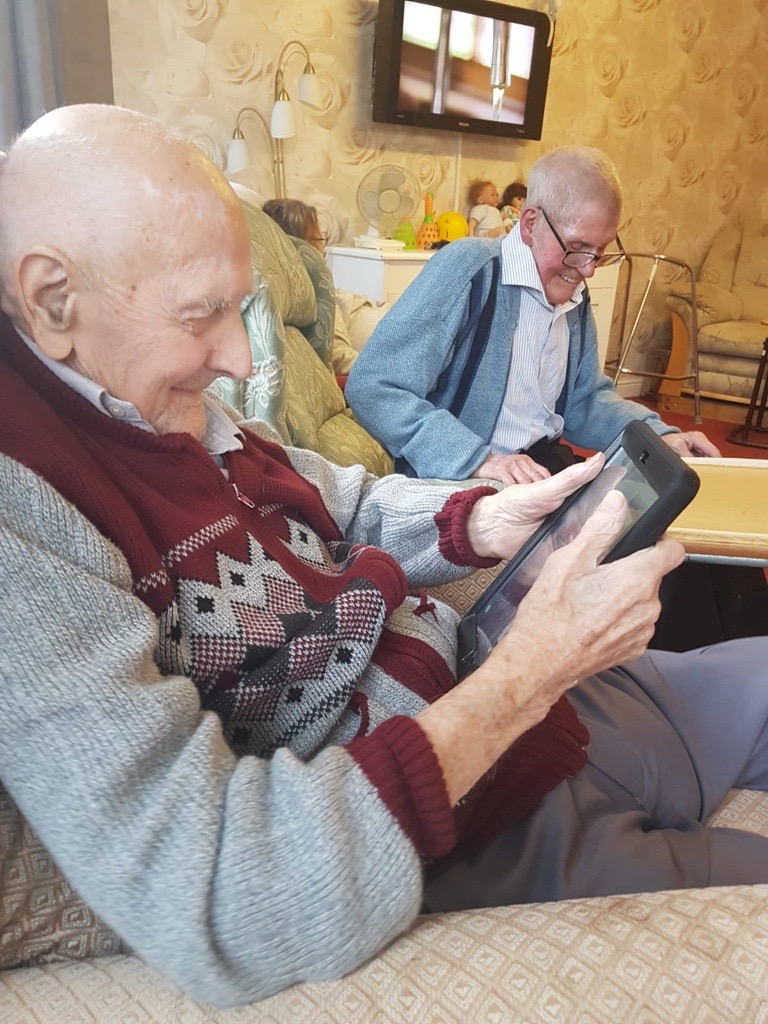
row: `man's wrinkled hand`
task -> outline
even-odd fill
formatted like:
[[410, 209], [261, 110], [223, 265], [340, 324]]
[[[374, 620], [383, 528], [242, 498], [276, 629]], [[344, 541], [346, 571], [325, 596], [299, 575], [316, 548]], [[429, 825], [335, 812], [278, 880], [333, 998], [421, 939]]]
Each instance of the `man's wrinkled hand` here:
[[618, 491], [610, 491], [575, 539], [549, 556], [537, 580], [521, 603], [511, 628], [498, 646], [499, 657], [516, 660], [535, 651], [538, 665], [549, 668], [550, 688], [544, 687], [539, 696], [548, 707], [566, 687], [579, 679], [640, 656], [650, 643], [661, 606], [657, 595], [662, 577], [682, 562], [685, 549], [672, 539], [662, 539], [656, 545], [605, 565], [599, 562], [620, 535], [627, 512], [626, 500]]
[[585, 462], [571, 466], [556, 475], [530, 483], [508, 487], [494, 495], [485, 496], [476, 503], [467, 523], [468, 539], [475, 553], [482, 557], [509, 558], [518, 550], [540, 524], [543, 518], [561, 505], [565, 498], [597, 475], [604, 462], [604, 455], [598, 452]]
[[690, 431], [678, 433], [669, 433], [662, 436], [662, 440], [682, 457], [719, 457], [721, 453], [717, 447], [700, 431]]
[[550, 474], [548, 470], [534, 461], [531, 457], [524, 454], [512, 454], [510, 455], [490, 455], [475, 471], [472, 476], [476, 478], [498, 480], [506, 486], [513, 484], [524, 484], [548, 478]]

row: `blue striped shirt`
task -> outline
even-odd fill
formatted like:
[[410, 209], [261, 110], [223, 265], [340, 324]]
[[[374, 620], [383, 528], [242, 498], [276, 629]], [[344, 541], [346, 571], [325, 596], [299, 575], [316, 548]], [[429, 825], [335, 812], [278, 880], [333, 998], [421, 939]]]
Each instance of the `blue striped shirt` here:
[[542, 438], [555, 439], [562, 434], [563, 418], [555, 413], [555, 405], [564, 385], [567, 366], [569, 337], [566, 313], [582, 302], [585, 283], [581, 282], [568, 302], [553, 307], [546, 298], [531, 249], [522, 241], [517, 224], [503, 241], [501, 247], [501, 284], [521, 287], [520, 314], [512, 345], [512, 354], [503, 402], [490, 441], [492, 453], [511, 454], [526, 449]]

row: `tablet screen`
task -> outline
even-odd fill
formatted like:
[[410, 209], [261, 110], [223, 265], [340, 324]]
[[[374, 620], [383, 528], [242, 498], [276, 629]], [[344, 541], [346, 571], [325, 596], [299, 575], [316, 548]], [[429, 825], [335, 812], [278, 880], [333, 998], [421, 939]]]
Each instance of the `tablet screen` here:
[[509, 576], [504, 583], [477, 613], [477, 630], [478, 662], [484, 659], [510, 626], [520, 603], [540, 573], [546, 560], [552, 552], [573, 540], [589, 516], [593, 513], [607, 493], [613, 489], [619, 490], [627, 499], [628, 511], [624, 526], [614, 544], [623, 537], [657, 499], [658, 494], [645, 478], [624, 448], [619, 447], [606, 462], [602, 470], [565, 510], [552, 526], [550, 531]]

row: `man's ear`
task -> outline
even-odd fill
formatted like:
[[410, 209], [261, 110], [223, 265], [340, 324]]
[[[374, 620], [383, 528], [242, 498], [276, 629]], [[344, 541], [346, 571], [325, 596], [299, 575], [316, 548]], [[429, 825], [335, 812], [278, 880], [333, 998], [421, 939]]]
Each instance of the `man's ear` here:
[[65, 360], [73, 348], [73, 330], [75, 323], [76, 292], [72, 278], [71, 262], [55, 250], [42, 248], [22, 256], [17, 273], [17, 296], [23, 319], [29, 325], [31, 336], [45, 355], [56, 360]]
[[525, 205], [520, 212], [519, 223], [519, 232], [524, 243], [530, 247], [533, 240], [533, 229], [537, 221], [539, 211], [536, 206]]

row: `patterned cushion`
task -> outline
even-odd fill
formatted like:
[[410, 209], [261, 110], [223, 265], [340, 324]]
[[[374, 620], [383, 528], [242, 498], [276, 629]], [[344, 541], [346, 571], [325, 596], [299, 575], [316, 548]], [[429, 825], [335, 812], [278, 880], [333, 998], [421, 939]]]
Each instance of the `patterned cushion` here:
[[461, 615], [465, 614], [478, 599], [496, 577], [506, 563], [500, 562], [495, 566], [490, 568], [478, 569], [468, 576], [462, 579], [445, 584], [438, 587], [429, 588], [430, 595], [449, 605]]
[[[745, 287], [734, 287], [733, 293], [738, 299], [742, 308], [741, 317], [746, 320], [762, 321], [768, 317], [768, 279], [765, 284]], [[768, 266], [763, 273], [768, 278]]]
[[[5, 790], [0, 786], [0, 961], [0, 971], [21, 966], [104, 956], [129, 950], [83, 903], [56, 866]], [[0, 1020], [4, 1017], [0, 999]]]
[[362, 464], [371, 472], [380, 476], [392, 472], [393, 464], [391, 457], [355, 420], [333, 373], [321, 364], [317, 354], [308, 346], [304, 337], [295, 327], [285, 327], [286, 352], [284, 398], [285, 421], [290, 443], [317, 452], [338, 465]]
[[764, 295], [768, 295], [768, 232], [768, 226], [757, 221], [748, 225], [744, 230], [741, 241], [738, 259], [735, 266], [733, 283], [735, 288], [739, 288], [752, 285], [762, 288]]
[[[768, 975], [768, 886], [744, 886], [586, 899], [422, 917], [408, 933], [351, 976], [332, 983], [299, 985], [253, 1007], [221, 1011], [192, 1001], [137, 958], [110, 955], [123, 951], [115, 937], [90, 914], [58, 873], [4, 791], [0, 790], [0, 847], [2, 870], [1, 969], [29, 963], [24, 970], [5, 970], [0, 987], [0, 1019], [5, 1024], [109, 1024], [124, 1020], [145, 1024], [279, 1024], [313, 1021], [341, 1024], [484, 1024], [526, 1021], [554, 1024], [690, 1024], [735, 1024], [768, 1019], [765, 980]], [[709, 823], [713, 827], [736, 827], [768, 835], [768, 796], [762, 792], [733, 791]], [[79, 957], [100, 958], [66, 965], [52, 962]]]
[[284, 387], [285, 375], [285, 331], [282, 318], [278, 313], [266, 281], [262, 281], [254, 293], [247, 297], [241, 307], [241, 314], [251, 348], [252, 362], [250, 375], [244, 382], [221, 376], [211, 384], [210, 390], [223, 399], [247, 419], [259, 419], [265, 421], [279, 433], [283, 443], [291, 443], [291, 436], [286, 423]]
[[717, 233], [708, 251], [699, 275], [701, 281], [717, 285], [728, 291], [733, 288], [734, 274], [742, 239], [742, 231], [740, 227], [734, 224], [729, 224]]
[[747, 320], [741, 320], [710, 324], [699, 331], [699, 351], [754, 360], [756, 364], [762, 353], [763, 344], [768, 328], [758, 322]]
[[707, 822], [710, 827], [721, 827], [736, 828], [768, 837], [768, 797], [765, 792], [754, 790], [731, 790], [723, 803]]

